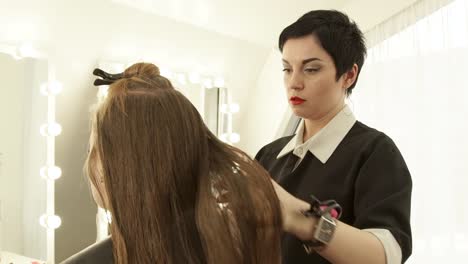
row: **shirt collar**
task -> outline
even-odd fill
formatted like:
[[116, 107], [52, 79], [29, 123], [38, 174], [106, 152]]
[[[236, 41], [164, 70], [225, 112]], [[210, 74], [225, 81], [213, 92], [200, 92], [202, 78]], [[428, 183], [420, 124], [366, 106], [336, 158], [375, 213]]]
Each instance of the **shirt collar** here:
[[309, 151], [323, 163], [326, 163], [329, 158], [355, 123], [356, 119], [353, 113], [349, 107], [346, 105], [330, 122], [312, 137], [303, 144], [304, 121], [302, 119], [295, 135], [282, 150], [277, 157], [278, 159], [291, 152], [303, 159], [307, 151]]

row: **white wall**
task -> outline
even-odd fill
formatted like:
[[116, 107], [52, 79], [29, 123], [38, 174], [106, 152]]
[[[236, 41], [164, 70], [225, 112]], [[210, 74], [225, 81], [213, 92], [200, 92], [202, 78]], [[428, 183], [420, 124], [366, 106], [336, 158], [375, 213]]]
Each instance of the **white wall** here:
[[[96, 88], [92, 86], [91, 72], [99, 60], [131, 61], [140, 58], [152, 59], [171, 68], [189, 71], [195, 68], [202, 73], [212, 73], [226, 76], [226, 84], [232, 89], [233, 101], [239, 102], [242, 111], [248, 111], [243, 106], [250, 89], [254, 88], [258, 74], [268, 54], [268, 49], [196, 28], [192, 26], [117, 6], [108, 1], [66, 1], [50, 0], [45, 4], [41, 1], [10, 1], [0, 0], [0, 24], [9, 26], [0, 28], [0, 43], [18, 43], [18, 40], [28, 41], [37, 47], [42, 47], [48, 51], [50, 61], [56, 66], [56, 76], [64, 85], [64, 91], [57, 99], [57, 121], [63, 125], [63, 132], [56, 140], [56, 162], [63, 170], [63, 177], [56, 182], [56, 213], [62, 217], [62, 225], [56, 232], [56, 261], [60, 261], [95, 241], [95, 216], [96, 208], [92, 201], [82, 171], [87, 148], [88, 128], [88, 108], [95, 100]], [[239, 127], [238, 118], [233, 128]]]
[[274, 140], [277, 136], [278, 130], [285, 119], [285, 115], [289, 113], [286, 95], [286, 91], [283, 84], [283, 79], [281, 59], [281, 53], [277, 50], [272, 48], [257, 81], [256, 85], [249, 90], [248, 100], [246, 105], [240, 106], [248, 109], [235, 117], [244, 122], [240, 129], [241, 140], [238, 146], [253, 157], [261, 147]]
[[418, 0], [398, 0], [386, 1], [364, 0], [353, 0], [351, 1], [347, 1], [347, 3], [339, 9], [345, 12], [354, 20], [358, 23], [361, 29], [366, 32], [370, 30], [379, 24], [405, 9], [406, 8], [418, 2]]

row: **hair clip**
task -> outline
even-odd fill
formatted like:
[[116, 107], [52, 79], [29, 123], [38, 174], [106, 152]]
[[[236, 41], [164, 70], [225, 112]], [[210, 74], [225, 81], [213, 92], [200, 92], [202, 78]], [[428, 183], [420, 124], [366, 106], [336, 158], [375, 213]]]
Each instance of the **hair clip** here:
[[95, 70], [94, 68], [93, 75], [103, 78], [101, 79], [97, 79], [94, 81], [94, 85], [97, 86], [105, 85], [109, 85], [113, 83], [118, 80], [123, 78], [123, 73], [115, 74], [111, 74], [104, 71], [98, 68], [96, 68]]

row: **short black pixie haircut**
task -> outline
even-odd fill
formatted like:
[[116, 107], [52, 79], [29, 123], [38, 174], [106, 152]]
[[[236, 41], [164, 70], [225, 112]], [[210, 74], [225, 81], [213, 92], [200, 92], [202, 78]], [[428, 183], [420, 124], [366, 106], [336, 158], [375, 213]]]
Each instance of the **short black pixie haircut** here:
[[[336, 68], [336, 78], [337, 80], [345, 73], [351, 69], [354, 64], [358, 65], [358, 77], [364, 62], [366, 55], [366, 47], [363, 34], [354, 21], [350, 20], [346, 14], [335, 10], [314, 10], [305, 14], [292, 24], [284, 29], [280, 35], [279, 40], [279, 48], [282, 53], [283, 48], [287, 40], [291, 39], [304, 37], [310, 35], [315, 36], [321, 45], [332, 58]], [[349, 97], [357, 82], [357, 77], [356, 80], [347, 90], [347, 94]]]

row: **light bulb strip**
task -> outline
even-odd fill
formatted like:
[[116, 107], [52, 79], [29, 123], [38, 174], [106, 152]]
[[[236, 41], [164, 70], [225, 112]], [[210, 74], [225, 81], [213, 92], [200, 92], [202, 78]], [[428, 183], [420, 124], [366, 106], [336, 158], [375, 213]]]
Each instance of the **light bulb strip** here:
[[20, 60], [24, 58], [44, 58], [45, 54], [42, 53], [37, 50], [29, 43], [22, 43], [22, 44], [18, 46], [16, 45], [0, 44], [0, 52], [3, 53], [8, 54], [14, 58], [16, 60]]
[[[46, 180], [47, 190], [47, 201], [46, 214], [50, 216], [55, 214], [55, 184], [53, 180]], [[47, 244], [48, 242], [47, 251], [47, 255], [48, 261], [55, 261], [55, 231], [47, 226]], [[47, 138], [47, 166], [55, 166], [55, 136], [48, 135]], [[49, 93], [47, 97], [48, 101], [48, 113], [47, 120], [49, 124], [55, 123], [55, 96]]]
[[236, 103], [232, 103], [231, 97], [227, 88], [220, 88], [219, 93], [219, 101], [220, 99], [219, 109], [220, 115], [218, 115], [218, 136], [220, 140], [226, 143], [231, 145], [240, 142], [240, 135], [233, 132], [233, 118], [234, 114], [238, 113], [240, 106]]
[[49, 64], [49, 71], [48, 82], [41, 89], [42, 93], [47, 96], [47, 123], [42, 132], [46, 131], [46, 139], [47, 151], [46, 166], [41, 169], [41, 176], [45, 178], [46, 182], [46, 191], [47, 195], [46, 200], [46, 213], [41, 217], [40, 222], [46, 229], [47, 243], [47, 263], [51, 264], [55, 264], [55, 229], [61, 225], [61, 218], [55, 215], [55, 181], [61, 174], [61, 169], [55, 166], [55, 138], [61, 131], [61, 126], [55, 122], [56, 112], [56, 95], [61, 91], [62, 87], [60, 83], [55, 80], [55, 73], [53, 65]]

